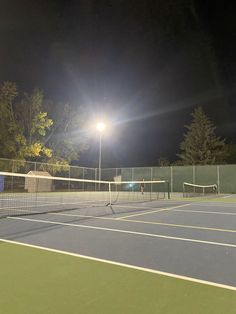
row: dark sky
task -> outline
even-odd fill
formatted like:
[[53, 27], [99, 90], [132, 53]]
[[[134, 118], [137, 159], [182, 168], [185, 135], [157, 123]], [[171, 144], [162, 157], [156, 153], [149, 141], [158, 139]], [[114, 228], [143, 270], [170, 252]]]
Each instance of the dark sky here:
[[[224, 5], [211, 1], [171, 0], [135, 0], [71, 0], [64, 1], [0, 0], [0, 81], [9, 80], [16, 82], [21, 89], [29, 91], [36, 87], [43, 89], [47, 98], [84, 107], [88, 110], [88, 120], [95, 114], [104, 114], [112, 124], [112, 131], [103, 140], [103, 165], [111, 167], [156, 165], [159, 157], [164, 155], [174, 162], [184, 131], [184, 125], [190, 123], [190, 114], [196, 105], [201, 105], [217, 126], [217, 132], [229, 141], [236, 141], [235, 106], [235, 72], [235, 12], [232, 1], [225, 1]], [[81, 156], [81, 165], [96, 166], [98, 150], [98, 140], [96, 136], [91, 140], [89, 152]]]

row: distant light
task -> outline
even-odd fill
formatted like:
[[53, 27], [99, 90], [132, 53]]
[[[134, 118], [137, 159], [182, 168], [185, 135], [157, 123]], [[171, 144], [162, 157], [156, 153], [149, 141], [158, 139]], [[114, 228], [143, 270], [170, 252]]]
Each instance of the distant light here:
[[102, 122], [98, 122], [100, 123], [97, 123], [96, 127], [99, 132], [103, 132], [106, 128], [106, 125]]
[[133, 184], [130, 183], [129, 186], [131, 189], [133, 186]]

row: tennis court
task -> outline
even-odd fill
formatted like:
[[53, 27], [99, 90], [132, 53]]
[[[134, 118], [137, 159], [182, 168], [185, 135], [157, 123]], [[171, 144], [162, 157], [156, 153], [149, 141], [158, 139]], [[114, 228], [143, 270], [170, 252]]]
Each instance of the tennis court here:
[[[15, 213], [0, 220], [1, 256], [1, 284], [2, 297], [0, 303], [3, 313], [181, 313], [235, 313], [236, 303], [236, 200], [232, 195], [219, 198], [178, 198], [150, 200], [145, 199], [149, 192], [137, 201], [125, 202], [123, 195], [127, 196], [127, 191], [121, 193], [121, 201], [106, 207], [104, 200], [104, 193], [99, 192], [99, 204], [97, 199], [90, 203], [86, 198], [86, 206], [83, 198], [80, 205], [76, 205], [75, 191], [63, 196], [63, 203], [73, 204], [73, 208], [65, 210], [61, 208], [55, 212], [46, 212], [46, 208], [56, 206], [60, 200], [56, 194], [38, 193], [37, 198], [37, 215], [35, 212], [35, 199], [28, 195], [27, 199], [17, 192], [5, 194], [1, 199], [1, 211], [11, 204]], [[39, 208], [44, 210], [40, 213]]]

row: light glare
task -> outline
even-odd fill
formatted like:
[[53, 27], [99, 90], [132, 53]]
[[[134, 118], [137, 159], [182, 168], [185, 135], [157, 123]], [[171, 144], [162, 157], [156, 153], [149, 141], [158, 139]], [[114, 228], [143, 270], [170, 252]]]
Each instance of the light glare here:
[[104, 123], [100, 122], [96, 124], [98, 125], [96, 126], [98, 131], [101, 132], [103, 132], [105, 130], [106, 126]]

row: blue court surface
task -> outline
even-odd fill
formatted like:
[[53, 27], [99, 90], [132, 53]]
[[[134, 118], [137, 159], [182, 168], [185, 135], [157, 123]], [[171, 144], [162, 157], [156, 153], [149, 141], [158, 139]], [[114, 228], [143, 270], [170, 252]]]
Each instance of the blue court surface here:
[[[3, 242], [16, 243], [79, 257], [88, 260], [95, 260], [109, 265], [117, 265], [125, 268], [138, 270], [149, 273], [163, 275], [168, 278], [175, 278], [196, 284], [200, 284], [229, 291], [235, 295], [234, 302], [231, 296], [229, 301], [236, 305], [236, 203], [227, 202], [175, 200], [158, 200], [160, 201], [113, 205], [112, 208], [105, 206], [80, 208], [72, 210], [51, 213], [35, 214], [7, 217], [0, 220], [0, 237]], [[161, 311], [157, 313], [181, 313], [172, 309], [168, 311]], [[143, 310], [127, 311], [123, 313], [144, 313]], [[195, 313], [211, 313], [200, 310]], [[149, 313], [156, 313], [156, 309], [150, 310]], [[227, 313], [234, 313], [232, 307]], [[111, 310], [104, 309], [103, 313], [107, 313]], [[214, 313], [221, 313], [222, 309], [219, 305], [219, 312]], [[219, 299], [213, 291], [213, 297]], [[169, 295], [167, 290], [164, 295]], [[186, 308], [182, 313], [187, 313]], [[230, 302], [224, 299], [225, 303]]]

